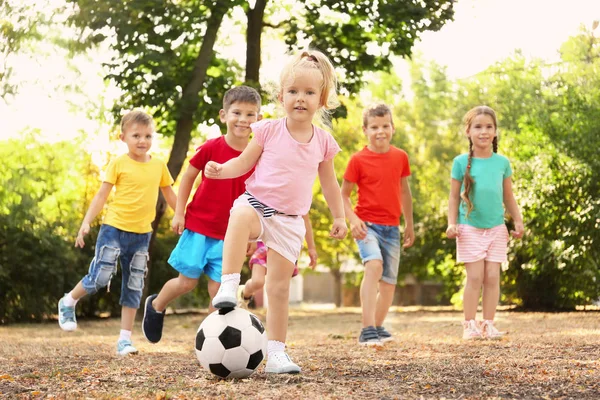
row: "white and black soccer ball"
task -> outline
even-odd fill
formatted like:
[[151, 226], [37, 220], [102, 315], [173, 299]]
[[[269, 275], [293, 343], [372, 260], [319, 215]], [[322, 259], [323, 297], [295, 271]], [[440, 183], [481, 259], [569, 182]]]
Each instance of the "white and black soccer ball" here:
[[267, 338], [264, 326], [255, 315], [242, 308], [224, 308], [216, 311], [207, 316], [201, 323], [197, 332], [195, 347], [197, 357], [201, 365], [215, 375], [222, 378], [244, 378], [250, 376], [261, 363], [266, 356], [267, 344]]

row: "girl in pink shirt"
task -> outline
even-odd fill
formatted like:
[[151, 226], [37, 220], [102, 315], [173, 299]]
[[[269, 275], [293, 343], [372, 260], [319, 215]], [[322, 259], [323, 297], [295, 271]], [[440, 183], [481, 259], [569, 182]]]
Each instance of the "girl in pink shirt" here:
[[334, 170], [333, 158], [340, 148], [330, 133], [312, 124], [315, 114], [324, 114], [338, 106], [334, 68], [328, 58], [318, 51], [303, 51], [294, 56], [281, 72], [279, 98], [287, 117], [276, 120], [263, 120], [252, 125], [254, 137], [241, 155], [223, 164], [212, 162], [206, 164], [205, 177], [215, 179], [229, 179], [242, 175], [255, 166], [255, 171], [246, 182], [247, 191], [234, 202], [224, 243], [223, 258], [223, 272], [220, 289], [212, 301], [215, 308], [236, 307], [237, 293], [248, 241], [261, 240], [268, 249], [267, 295], [269, 300], [267, 317], [268, 349], [267, 373], [298, 373], [302, 370], [285, 354], [285, 342], [287, 333], [289, 288], [293, 269], [300, 252], [305, 231], [302, 215], [307, 214], [311, 205], [313, 184], [318, 173], [324, 195], [334, 219], [329, 236], [339, 239], [345, 238], [347, 231], [340, 189]]

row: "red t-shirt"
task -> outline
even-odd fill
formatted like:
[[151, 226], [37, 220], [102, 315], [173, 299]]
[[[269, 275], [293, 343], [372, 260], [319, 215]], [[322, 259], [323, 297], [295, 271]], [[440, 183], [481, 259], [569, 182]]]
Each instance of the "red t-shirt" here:
[[223, 163], [242, 154], [228, 145], [224, 136], [217, 138], [208, 140], [198, 148], [196, 154], [189, 160], [192, 166], [202, 171], [202, 180], [186, 210], [185, 217], [185, 228], [212, 238], [223, 240], [225, 235], [233, 202], [245, 191], [245, 181], [252, 173], [254, 168], [244, 175], [233, 179], [225, 179], [221, 180], [204, 178], [204, 167], [208, 161]]
[[393, 146], [385, 153], [374, 153], [366, 147], [352, 156], [345, 172], [344, 179], [358, 186], [358, 201], [354, 211], [361, 220], [382, 225], [397, 226], [402, 213], [401, 206], [401, 179], [410, 175], [410, 170], [408, 156], [406, 152]]

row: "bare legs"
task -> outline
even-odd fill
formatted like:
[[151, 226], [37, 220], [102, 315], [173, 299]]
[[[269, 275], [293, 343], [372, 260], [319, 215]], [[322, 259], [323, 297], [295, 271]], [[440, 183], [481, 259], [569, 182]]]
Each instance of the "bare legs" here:
[[475, 319], [481, 291], [483, 287], [483, 316], [484, 320], [493, 320], [499, 300], [500, 267], [500, 263], [479, 260], [473, 263], [465, 263], [467, 274], [467, 282], [463, 293], [464, 312], [465, 320], [469, 321]]
[[389, 309], [393, 302], [396, 285], [387, 283], [380, 280], [382, 276], [383, 268], [382, 260], [369, 260], [365, 265], [365, 271], [360, 290], [360, 294], [362, 310], [362, 320], [363, 328], [370, 326], [382, 326]]

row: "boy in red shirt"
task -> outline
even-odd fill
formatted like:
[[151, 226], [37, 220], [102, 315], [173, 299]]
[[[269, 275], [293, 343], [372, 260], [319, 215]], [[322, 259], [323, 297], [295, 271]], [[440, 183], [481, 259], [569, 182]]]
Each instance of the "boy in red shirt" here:
[[[384, 103], [367, 108], [363, 114], [363, 130], [370, 143], [362, 150], [353, 155], [346, 169], [341, 190], [346, 215], [349, 221], [352, 234], [357, 243], [365, 269], [360, 291], [362, 311], [362, 330], [358, 340], [360, 345], [381, 345], [386, 341], [393, 340], [392, 335], [382, 326], [393, 300], [397, 280], [400, 255], [400, 233], [399, 226], [400, 216], [404, 213], [405, 225], [403, 247], [410, 247], [414, 241], [412, 206], [412, 196], [408, 180], [410, 173], [409, 161], [406, 152], [390, 144], [394, 129], [391, 110]], [[350, 197], [356, 185], [358, 189], [358, 201], [354, 211]]]
[[252, 174], [253, 169], [238, 178], [225, 180], [206, 179], [203, 172], [203, 178], [186, 210], [186, 204], [197, 176], [209, 161], [223, 163], [240, 155], [248, 144], [251, 131], [250, 124], [261, 119], [260, 111], [261, 101], [260, 95], [255, 89], [245, 86], [238, 86], [226, 92], [223, 101], [223, 108], [219, 113], [221, 121], [227, 125], [227, 134], [218, 138], [207, 140], [196, 152], [182, 178], [179, 188], [176, 211], [172, 223], [173, 230], [181, 236], [168, 261], [171, 266], [179, 272], [179, 276], [166, 282], [158, 295], [154, 294], [147, 297], [142, 327], [144, 335], [150, 342], [157, 343], [162, 336], [165, 309], [171, 301], [195, 288], [201, 275], [206, 274], [208, 278], [208, 291], [211, 303], [221, 283], [223, 245], [233, 201], [245, 192], [245, 181]]

